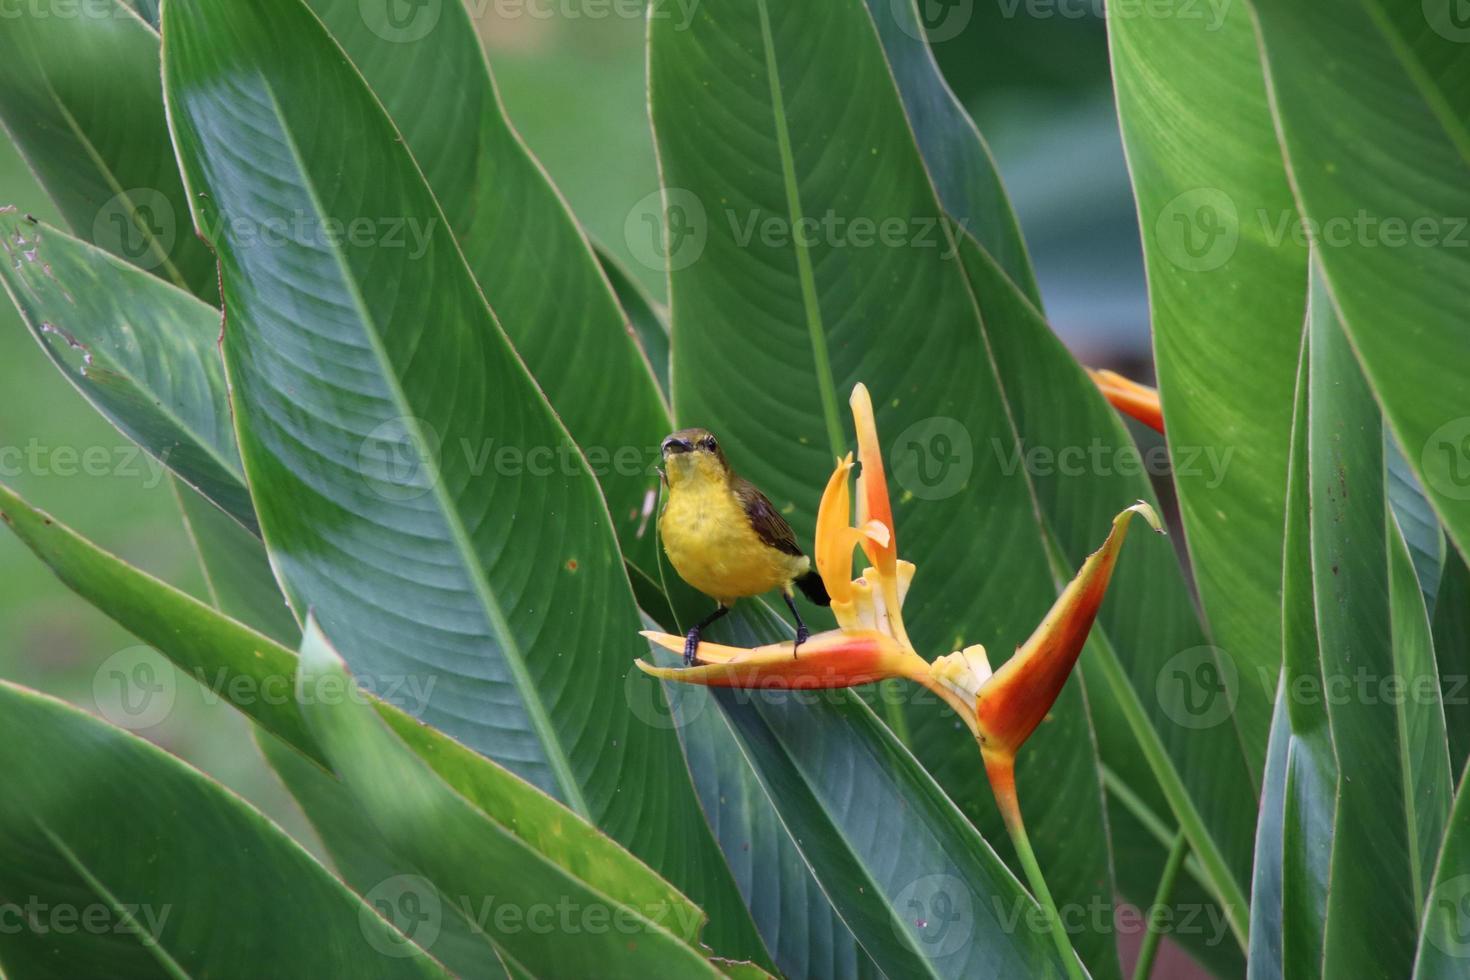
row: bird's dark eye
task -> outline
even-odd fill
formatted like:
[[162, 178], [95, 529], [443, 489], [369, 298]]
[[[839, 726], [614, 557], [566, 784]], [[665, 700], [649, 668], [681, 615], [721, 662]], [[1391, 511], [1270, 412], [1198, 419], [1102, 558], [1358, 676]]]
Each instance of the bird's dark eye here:
[[717, 442], [713, 436], [708, 436], [701, 440], [701, 445], [707, 450], [711, 452], [716, 452], [718, 448]]

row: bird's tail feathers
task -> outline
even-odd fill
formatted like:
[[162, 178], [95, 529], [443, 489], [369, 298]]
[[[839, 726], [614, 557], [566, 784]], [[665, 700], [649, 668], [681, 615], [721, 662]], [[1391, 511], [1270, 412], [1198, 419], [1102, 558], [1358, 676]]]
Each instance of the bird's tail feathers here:
[[814, 571], [808, 571], [795, 579], [795, 583], [808, 600], [816, 605], [824, 607], [830, 606], [831, 601], [820, 575]]

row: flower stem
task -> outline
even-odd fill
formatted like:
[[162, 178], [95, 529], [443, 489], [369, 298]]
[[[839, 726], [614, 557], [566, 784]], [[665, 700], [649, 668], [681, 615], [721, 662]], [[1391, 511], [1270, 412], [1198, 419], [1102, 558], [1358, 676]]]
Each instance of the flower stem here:
[[1007, 755], [986, 752], [981, 749], [990, 783], [1009, 834], [1033, 894], [1047, 916], [1053, 941], [1067, 976], [1072, 980], [1087, 980], [1079, 960], [1067, 936], [1060, 916], [1030, 844], [1021, 814], [1015, 786], [1014, 759]]
[[1164, 917], [1164, 910], [1170, 903], [1174, 886], [1189, 850], [1187, 835], [1180, 831], [1175, 836], [1164, 867], [1154, 900], [1150, 908], [1146, 931], [1142, 940], [1133, 976], [1134, 980], [1148, 980], [1162, 934], [1161, 929]]

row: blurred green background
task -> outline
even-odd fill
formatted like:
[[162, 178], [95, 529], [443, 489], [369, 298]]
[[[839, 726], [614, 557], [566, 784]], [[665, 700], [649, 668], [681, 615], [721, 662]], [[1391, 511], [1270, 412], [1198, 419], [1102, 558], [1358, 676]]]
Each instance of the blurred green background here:
[[[963, 33], [935, 45], [935, 53], [953, 86], [992, 144], [1022, 220], [1054, 325], [1084, 361], [1147, 370], [1147, 315], [1136, 225], [1110, 92], [1105, 29], [1088, 2], [1054, 5], [1002, 2], [986, 7], [955, 0], [944, 10], [969, 14]], [[642, 20], [585, 15], [577, 0], [516, 6], [520, 16], [500, 16], [494, 3], [477, 3], [486, 47], [510, 116], [594, 237], [608, 247], [658, 296], [665, 292], [661, 275], [634, 262], [622, 231], [633, 204], [658, 188], [645, 102]], [[6, 302], [0, 310], [0, 479], [108, 549], [197, 594], [202, 585], [169, 483], [150, 459], [126, 460], [129, 443], [98, 416], [52, 366]], [[0, 676], [60, 696], [91, 710], [98, 664], [136, 642], [68, 591], [10, 535], [0, 533]], [[304, 821], [259, 758], [243, 719], [181, 678], [174, 709], [163, 723], [142, 733], [203, 768], [308, 840]], [[8, 141], [0, 141], [0, 204], [11, 203], [49, 222], [60, 219]], [[92, 447], [103, 447], [115, 464], [106, 475], [78, 475], [74, 460]]]

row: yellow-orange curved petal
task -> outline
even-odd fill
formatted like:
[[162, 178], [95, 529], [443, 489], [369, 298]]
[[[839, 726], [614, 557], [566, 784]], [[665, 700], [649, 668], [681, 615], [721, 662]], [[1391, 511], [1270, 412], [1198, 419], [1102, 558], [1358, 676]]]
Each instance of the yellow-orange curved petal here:
[[[691, 667], [662, 668], [640, 660], [635, 662], [642, 671], [657, 678], [714, 687], [794, 689], [826, 689], [850, 687], [896, 677], [919, 677], [927, 674], [928, 666], [922, 659], [903, 650], [892, 638], [874, 631], [833, 630], [813, 636], [794, 651], [791, 640], [755, 648], [734, 648], [701, 643], [698, 654], [701, 663]], [[683, 652], [684, 637], [646, 631], [643, 636], [673, 652]]]
[[1107, 589], [1115, 564], [1133, 514], [1140, 514], [1156, 531], [1162, 528], [1153, 507], [1141, 501], [1118, 514], [1103, 545], [1087, 559], [1025, 644], [980, 687], [976, 703], [977, 724], [983, 748], [988, 752], [1013, 755], [1050, 710], [1076, 663]]
[[853, 389], [850, 401], [858, 442], [858, 455], [862, 468], [859, 479], [859, 524], [877, 521], [890, 530], [887, 543], [881, 545], [871, 539], [864, 540], [863, 546], [871, 564], [885, 574], [892, 575], [897, 556], [896, 532], [886, 484], [886, 478], [871, 398], [865, 386], [859, 382]]
[[1159, 432], [1164, 433], [1164, 423], [1158, 389], [1143, 385], [1113, 371], [1088, 369], [1088, 373], [1106, 398], [1115, 408]]

